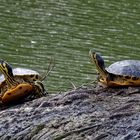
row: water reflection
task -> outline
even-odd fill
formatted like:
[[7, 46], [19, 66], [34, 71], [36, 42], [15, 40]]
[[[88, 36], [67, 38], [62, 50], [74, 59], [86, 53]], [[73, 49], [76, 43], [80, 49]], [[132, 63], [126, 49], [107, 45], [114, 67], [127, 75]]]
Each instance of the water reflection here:
[[139, 28], [140, 24], [139, 19], [140, 8], [139, 10], [140, 3], [137, 1], [133, 2], [130, 0], [126, 0], [118, 2], [114, 1], [108, 2], [107, 0], [103, 1], [94, 1], [90, 0], [86, 1], [72, 0], [73, 1], [55, 0], [57, 1], [47, 0], [41, 1], [37, 0], [31, 1], [28, 0], [24, 1], [13, 1], [9, 2], [1, 1], [0, 12], [0, 52], [1, 58], [7, 61], [15, 67], [24, 67], [37, 70], [42, 74], [48, 66], [50, 56], [55, 58], [55, 67], [51, 74], [44, 83], [46, 87], [50, 91], [63, 91], [72, 88], [71, 81], [77, 86], [92, 81], [95, 77], [95, 70], [91, 63], [90, 64], [88, 53], [90, 48], [93, 48], [102, 55], [108, 65], [115, 61], [126, 59], [140, 59], [138, 52], [140, 51], [139, 44]]

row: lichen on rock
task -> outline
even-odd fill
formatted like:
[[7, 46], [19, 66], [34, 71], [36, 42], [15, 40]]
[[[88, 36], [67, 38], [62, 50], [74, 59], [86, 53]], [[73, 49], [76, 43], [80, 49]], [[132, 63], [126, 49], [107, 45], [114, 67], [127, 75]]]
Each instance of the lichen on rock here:
[[105, 89], [99, 89], [91, 87], [84, 87], [73, 90], [65, 92], [66, 93], [48, 95], [45, 97], [40, 98], [12, 106], [3, 108], [1, 108], [0, 113], [0, 140], [12, 140], [19, 139], [30, 140], [28, 139], [37, 140], [62, 140], [60, 139], [69, 140], [83, 140], [87, 139], [98, 140], [103, 139], [108, 140], [139, 139], [140, 137], [139, 130], [140, 132], [140, 94], [139, 90], [135, 91], [136, 90], [128, 88], [122, 89], [114, 89], [109, 88]]

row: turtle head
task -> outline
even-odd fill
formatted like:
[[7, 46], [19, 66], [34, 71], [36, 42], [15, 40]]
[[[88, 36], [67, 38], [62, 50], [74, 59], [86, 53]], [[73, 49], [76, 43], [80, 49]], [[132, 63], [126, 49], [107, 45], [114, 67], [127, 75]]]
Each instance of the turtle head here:
[[103, 58], [92, 49], [89, 51], [89, 54], [91, 61], [95, 64], [96, 68], [98, 71], [101, 77], [104, 78], [106, 77], [108, 72], [106, 71], [104, 62]]
[[6, 82], [8, 86], [8, 88], [9, 88], [18, 84], [18, 82], [14, 80], [14, 78], [12, 68], [6, 61], [0, 60], [0, 70], [3, 75], [4, 75]]
[[2, 60], [0, 60], [0, 70], [2, 73], [3, 75], [4, 73], [5, 78], [10, 76], [11, 78], [13, 75], [12, 68], [6, 61]]
[[89, 53], [90, 57], [93, 63], [94, 61], [95, 65], [103, 69], [105, 69], [105, 66], [103, 58], [92, 49], [89, 51]]

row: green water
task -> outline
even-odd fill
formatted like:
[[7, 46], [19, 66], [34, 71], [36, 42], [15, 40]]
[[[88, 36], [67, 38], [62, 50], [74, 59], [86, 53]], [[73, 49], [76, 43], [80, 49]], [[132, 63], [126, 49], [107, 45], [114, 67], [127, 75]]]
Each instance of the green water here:
[[0, 57], [10, 63], [14, 67], [24, 67], [34, 69], [43, 74], [49, 63], [49, 58], [54, 57], [55, 59], [55, 67], [48, 78], [44, 82], [46, 88], [51, 92], [65, 91], [72, 88], [71, 82], [78, 86], [84, 83], [88, 83], [95, 79], [96, 77], [95, 67], [90, 62], [88, 54], [90, 48], [93, 48], [102, 55], [107, 65], [111, 64], [113, 62], [124, 59], [140, 59], [139, 53], [140, 49], [140, 2], [137, 0], [111, 0], [113, 1], [105, 0], [25, 0], [21, 1], [17, 0], [10, 1], [0, 0]]

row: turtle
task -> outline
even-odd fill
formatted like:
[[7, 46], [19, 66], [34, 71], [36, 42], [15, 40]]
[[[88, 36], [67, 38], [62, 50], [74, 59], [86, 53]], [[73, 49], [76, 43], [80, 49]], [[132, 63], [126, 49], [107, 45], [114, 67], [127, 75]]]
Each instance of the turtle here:
[[42, 76], [37, 72], [36, 71], [24, 68], [18, 68], [12, 69], [11, 65], [6, 62], [7, 61], [1, 60], [0, 61], [0, 70], [3, 75], [0, 78], [0, 99], [3, 104], [7, 104], [13, 102], [15, 102], [22, 99], [26, 97], [41, 97], [45, 95], [46, 93], [44, 86], [42, 83], [42, 79], [43, 80], [46, 78]]
[[138, 60], [126, 60], [118, 61], [112, 64], [108, 67], [106, 69], [105, 64], [103, 58], [92, 49], [89, 52], [90, 57], [92, 62], [95, 64], [98, 74], [99, 74], [98, 79], [99, 83], [101, 83], [106, 86], [109, 87], [120, 87], [125, 86], [123, 87], [130, 86], [140, 86], [140, 61]]

